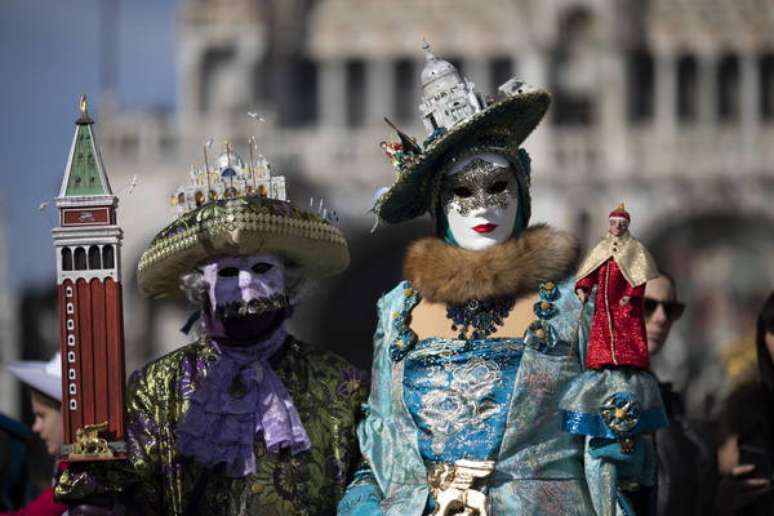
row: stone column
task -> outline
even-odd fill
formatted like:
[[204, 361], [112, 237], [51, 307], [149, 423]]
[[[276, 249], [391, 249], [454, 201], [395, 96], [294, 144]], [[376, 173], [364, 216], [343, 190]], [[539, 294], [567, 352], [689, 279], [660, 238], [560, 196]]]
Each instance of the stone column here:
[[[549, 89], [549, 53], [541, 47], [534, 47], [518, 56], [514, 55], [513, 60], [519, 59], [519, 77], [527, 83], [538, 88]], [[533, 169], [545, 171], [555, 169], [553, 156], [548, 147], [552, 142], [552, 126], [550, 122], [550, 109], [543, 121], [525, 141], [525, 147], [533, 158]]]
[[654, 133], [650, 135], [650, 141], [654, 144], [653, 152], [657, 152], [659, 158], [652, 161], [662, 170], [671, 168], [677, 119], [676, 114], [677, 99], [676, 78], [676, 58], [670, 53], [660, 53], [655, 56], [655, 120]]
[[327, 59], [320, 61], [320, 93], [319, 97], [320, 107], [320, 128], [324, 130], [325, 128], [330, 127], [340, 128], [346, 126], [346, 72], [345, 63], [340, 60]]
[[666, 130], [673, 131], [676, 124], [676, 110], [677, 100], [676, 96], [677, 92], [676, 86], [676, 61], [673, 55], [660, 54], [655, 56], [655, 116], [656, 124], [660, 130]]
[[740, 163], [748, 172], [755, 173], [758, 165], [755, 158], [759, 154], [756, 150], [757, 144], [756, 137], [760, 129], [761, 119], [761, 91], [759, 79], [759, 67], [757, 57], [754, 52], [749, 50], [740, 56], [740, 116], [739, 120], [742, 137], [742, 154], [745, 163]]
[[628, 146], [626, 106], [626, 65], [623, 52], [615, 49], [610, 49], [599, 56], [597, 64], [598, 68], [597, 78], [597, 98], [593, 99], [598, 108], [599, 121], [598, 132], [600, 149], [605, 175], [609, 177], [621, 177], [627, 173], [628, 165]]
[[386, 58], [366, 62], [366, 124], [373, 126], [384, 126], [383, 117], [387, 117], [394, 121], [395, 106], [396, 102], [395, 95], [395, 69], [394, 62]]
[[178, 97], [180, 101], [179, 111], [181, 115], [186, 115], [195, 113], [199, 113], [201, 104], [201, 73], [202, 59], [204, 51], [202, 47], [194, 37], [189, 35], [179, 47], [178, 60], [179, 64], [178, 81]]
[[178, 153], [182, 156], [191, 155], [200, 144], [198, 140], [200, 136], [200, 127], [203, 114], [201, 110], [202, 98], [202, 72], [204, 48], [200, 39], [188, 33], [183, 39], [178, 52], [178, 79], [177, 83], [179, 104], [177, 119], [177, 127], [181, 145]]

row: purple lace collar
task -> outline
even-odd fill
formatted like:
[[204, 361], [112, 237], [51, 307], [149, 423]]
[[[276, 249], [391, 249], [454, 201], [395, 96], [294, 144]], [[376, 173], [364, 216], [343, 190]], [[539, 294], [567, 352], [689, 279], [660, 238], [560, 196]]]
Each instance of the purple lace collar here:
[[225, 464], [225, 474], [230, 477], [243, 477], [256, 472], [255, 441], [262, 435], [268, 450], [273, 453], [288, 447], [293, 455], [308, 450], [312, 445], [287, 390], [268, 362], [283, 345], [288, 336], [283, 324], [270, 337], [254, 345], [242, 347], [223, 346], [211, 341], [220, 354], [218, 360], [209, 370], [206, 378], [190, 398], [191, 406], [177, 428], [177, 449], [180, 454], [192, 457], [207, 467], [213, 467], [221, 463]]

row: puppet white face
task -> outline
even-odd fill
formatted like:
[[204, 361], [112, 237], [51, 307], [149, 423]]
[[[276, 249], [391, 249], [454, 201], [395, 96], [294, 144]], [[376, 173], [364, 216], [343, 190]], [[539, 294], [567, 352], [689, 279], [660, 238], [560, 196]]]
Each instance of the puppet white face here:
[[622, 217], [609, 217], [609, 232], [614, 236], [619, 237], [625, 234], [628, 230], [629, 222], [626, 218]]
[[284, 263], [279, 257], [270, 255], [224, 257], [202, 266], [205, 280], [209, 283], [209, 298], [212, 314], [219, 320], [248, 315], [257, 315], [282, 308], [287, 304], [286, 296]]
[[471, 250], [482, 250], [509, 239], [513, 233], [519, 206], [518, 193], [518, 184], [512, 167], [508, 161], [501, 156], [492, 154], [482, 154], [470, 158], [451, 170], [442, 180], [440, 194], [440, 202], [447, 220], [451, 235], [460, 247]]

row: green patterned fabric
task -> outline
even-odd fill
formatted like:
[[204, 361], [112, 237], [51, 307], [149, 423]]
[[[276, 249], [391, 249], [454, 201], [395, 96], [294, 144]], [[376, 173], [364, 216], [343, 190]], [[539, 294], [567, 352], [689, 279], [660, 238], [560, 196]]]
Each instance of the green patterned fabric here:
[[271, 360], [272, 366], [289, 391], [312, 443], [310, 451], [293, 456], [286, 451], [271, 455], [260, 438], [256, 444], [257, 472], [244, 478], [227, 478], [216, 470], [208, 471], [176, 452], [175, 428], [188, 408], [190, 396], [206, 379], [208, 368], [218, 360], [218, 351], [206, 341], [191, 344], [155, 361], [133, 374], [129, 382], [127, 415], [129, 464], [73, 466], [61, 477], [57, 487], [57, 497], [62, 500], [81, 500], [97, 494], [120, 494], [132, 510], [142, 509], [142, 513], [171, 515], [194, 514], [318, 515], [335, 513], [336, 504], [352, 477], [358, 456], [355, 426], [361, 405], [367, 397], [367, 376], [335, 354], [315, 349], [293, 339]]

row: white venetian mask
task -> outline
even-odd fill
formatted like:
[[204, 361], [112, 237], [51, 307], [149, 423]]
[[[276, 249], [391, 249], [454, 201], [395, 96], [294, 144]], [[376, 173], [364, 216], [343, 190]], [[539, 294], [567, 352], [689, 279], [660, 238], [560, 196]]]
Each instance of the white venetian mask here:
[[461, 248], [472, 250], [482, 250], [509, 239], [513, 233], [519, 206], [518, 185], [512, 165], [503, 157], [495, 154], [479, 154], [462, 161], [450, 170], [442, 179], [439, 199], [448, 223], [450, 234]]

